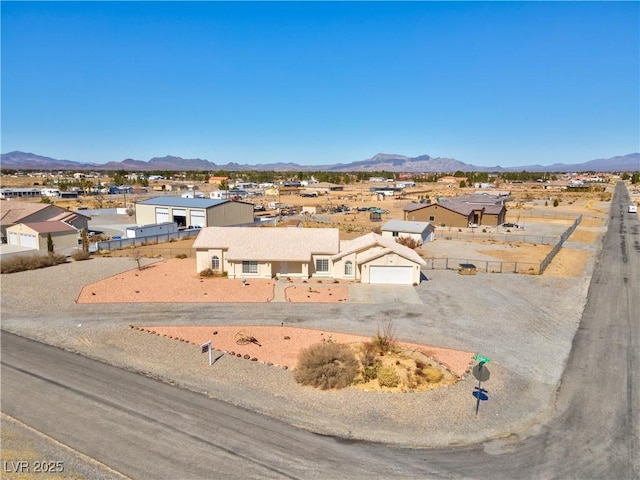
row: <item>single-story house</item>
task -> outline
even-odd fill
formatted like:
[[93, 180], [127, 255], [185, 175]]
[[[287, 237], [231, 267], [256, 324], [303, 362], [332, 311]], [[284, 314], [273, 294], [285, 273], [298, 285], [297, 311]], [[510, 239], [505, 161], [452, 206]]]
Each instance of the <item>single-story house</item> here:
[[0, 228], [3, 238], [7, 237], [6, 232], [9, 227], [22, 223], [33, 223], [49, 221], [61, 221], [76, 228], [78, 230], [87, 229], [90, 217], [52, 204], [24, 202], [13, 201], [9, 202], [3, 201], [0, 205]]
[[198, 273], [208, 268], [221, 273], [225, 271], [230, 278], [271, 278], [275, 276], [299, 278], [343, 279], [371, 283], [415, 284], [420, 282], [420, 266], [426, 263], [414, 250], [399, 244], [392, 239], [372, 233], [347, 241], [340, 241], [338, 228], [283, 228], [211, 227], [202, 229], [194, 243]]
[[180, 227], [193, 226], [197, 227], [243, 225], [253, 224], [254, 218], [254, 207], [251, 203], [222, 199], [214, 199], [171, 197], [154, 197], [147, 200], [136, 202], [135, 210], [136, 224], [141, 225], [158, 224], [168, 222], [174, 222]]
[[56, 251], [57, 250], [78, 247], [78, 231], [73, 226], [61, 221], [43, 221], [45, 222], [25, 223], [21, 223], [7, 228], [7, 236], [8, 244], [13, 245], [47, 251], [48, 247], [47, 237], [50, 233]]
[[429, 222], [439, 226], [459, 227], [466, 228], [472, 226], [497, 226], [504, 223], [507, 210], [503, 200], [486, 195], [467, 195], [448, 199], [441, 199], [436, 203], [425, 204], [417, 203], [410, 203], [404, 207], [404, 220]]
[[419, 244], [423, 244], [428, 242], [433, 241], [435, 227], [428, 222], [410, 221], [392, 219], [385, 223], [381, 228], [383, 237], [389, 237], [395, 240], [399, 238], [410, 238], [414, 240]]

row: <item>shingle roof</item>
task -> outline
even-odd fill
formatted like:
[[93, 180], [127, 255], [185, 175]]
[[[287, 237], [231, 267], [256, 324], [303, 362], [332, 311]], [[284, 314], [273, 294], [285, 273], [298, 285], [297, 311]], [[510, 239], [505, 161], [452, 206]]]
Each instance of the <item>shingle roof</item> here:
[[46, 221], [42, 222], [25, 223], [24, 225], [30, 228], [39, 233], [48, 233], [71, 232], [77, 232], [77, 229], [61, 221]]
[[422, 234], [426, 230], [430, 228], [433, 229], [429, 222], [408, 221], [393, 219], [385, 223], [382, 227], [382, 231], [394, 231], [401, 232], [418, 234]]
[[209, 208], [231, 201], [227, 199], [218, 199], [188, 198], [168, 196], [167, 197], [160, 196], [141, 201], [136, 203], [139, 204], [144, 205], [165, 206], [191, 208]]
[[0, 203], [1, 208], [0, 215], [0, 223], [3, 225], [9, 225], [17, 223], [22, 219], [42, 210], [49, 208], [51, 205], [41, 203], [13, 202], [6, 202], [4, 201]]
[[227, 256], [228, 260], [287, 261], [309, 261], [312, 254], [325, 254], [332, 255], [339, 252], [339, 230], [334, 228], [291, 228], [249, 227], [204, 227], [194, 242], [193, 247], [197, 249], [218, 248], [228, 249]]
[[[349, 254], [365, 250], [377, 246], [387, 250], [385, 253], [393, 252], [405, 258], [415, 262], [421, 265], [427, 264], [414, 250], [398, 243], [393, 239], [381, 236], [372, 232], [355, 239], [341, 242], [340, 247], [340, 252], [332, 257], [334, 261]], [[364, 254], [365, 261], [376, 258], [384, 253], [371, 252]], [[358, 263], [361, 263], [361, 258], [358, 258]], [[381, 252], [381, 248], [376, 251]]]

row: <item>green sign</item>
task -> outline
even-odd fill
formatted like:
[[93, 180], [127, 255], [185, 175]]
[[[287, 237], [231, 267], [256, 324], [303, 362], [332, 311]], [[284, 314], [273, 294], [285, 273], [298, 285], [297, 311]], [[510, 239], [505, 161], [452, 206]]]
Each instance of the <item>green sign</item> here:
[[474, 354], [474, 359], [482, 363], [490, 363], [490, 359], [486, 357], [484, 357], [478, 354]]

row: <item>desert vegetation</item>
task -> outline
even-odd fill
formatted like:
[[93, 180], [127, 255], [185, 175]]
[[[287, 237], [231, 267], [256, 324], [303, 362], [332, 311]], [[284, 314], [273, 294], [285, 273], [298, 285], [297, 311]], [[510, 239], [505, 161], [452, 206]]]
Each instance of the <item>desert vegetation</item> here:
[[369, 342], [350, 344], [335, 343], [331, 339], [315, 344], [301, 352], [295, 374], [295, 378], [298, 383], [323, 389], [334, 389], [352, 386], [365, 390], [404, 391], [419, 391], [455, 383], [459, 378], [434, 360], [420, 352], [403, 348], [396, 338], [392, 322], [388, 321], [381, 326]]
[[22, 255], [5, 259], [4, 258], [0, 264], [0, 273], [12, 273], [48, 267], [66, 263], [66, 256], [55, 253], [49, 253], [47, 254], [40, 254]]

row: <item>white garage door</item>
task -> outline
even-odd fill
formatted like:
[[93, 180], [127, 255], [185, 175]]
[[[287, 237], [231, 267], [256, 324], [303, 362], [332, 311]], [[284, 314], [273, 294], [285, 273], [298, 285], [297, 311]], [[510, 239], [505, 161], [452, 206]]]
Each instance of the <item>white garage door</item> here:
[[168, 208], [156, 208], [156, 223], [162, 223], [169, 222], [169, 212]]
[[399, 266], [370, 266], [370, 284], [400, 284], [413, 285], [413, 274], [412, 267], [408, 266], [401, 267]]
[[191, 217], [190, 225], [195, 226], [206, 227], [205, 211], [192, 210], [190, 213]]
[[13, 245], [19, 245], [18, 234], [15, 232], [9, 232], [8, 243], [8, 244]]
[[34, 235], [25, 234], [21, 233], [20, 235], [19, 244], [24, 247], [35, 248], [33, 249], [37, 248], [37, 243], [36, 236]]

